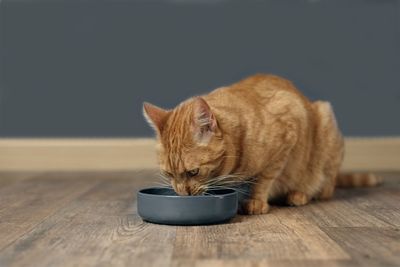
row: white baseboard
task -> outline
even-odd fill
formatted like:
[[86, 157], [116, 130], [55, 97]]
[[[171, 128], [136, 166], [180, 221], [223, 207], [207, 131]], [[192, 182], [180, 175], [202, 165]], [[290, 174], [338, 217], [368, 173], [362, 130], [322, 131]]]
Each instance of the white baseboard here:
[[[134, 139], [94, 139], [0, 139], [0, 171], [102, 171], [146, 169], [157, 168], [157, 161], [155, 153], [155, 140], [146, 138]], [[343, 167], [344, 171], [360, 170], [367, 171], [400, 171], [400, 137], [380, 138], [359, 138], [351, 137], [346, 139], [346, 154]]]

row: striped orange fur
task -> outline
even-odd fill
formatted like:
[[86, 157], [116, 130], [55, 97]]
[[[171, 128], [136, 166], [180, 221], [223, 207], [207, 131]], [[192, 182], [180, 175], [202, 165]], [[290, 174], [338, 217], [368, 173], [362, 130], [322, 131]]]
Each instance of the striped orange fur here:
[[328, 102], [320, 101], [311, 102], [295, 88], [291, 82], [277, 76], [257, 74], [229, 86], [219, 88], [206, 95], [190, 98], [171, 110], [165, 110], [147, 103], [144, 104], [144, 115], [157, 133], [159, 162], [161, 171], [178, 194], [185, 195], [201, 194], [208, 189], [225, 187], [232, 184], [245, 182], [251, 184], [251, 194], [242, 209], [246, 214], [259, 214], [268, 212], [268, 199], [277, 196], [285, 195], [290, 205], [304, 205], [312, 199], [328, 199], [332, 197], [336, 184], [357, 186], [378, 184], [378, 177], [371, 175], [338, 176], [344, 153], [344, 143], [331, 106]]

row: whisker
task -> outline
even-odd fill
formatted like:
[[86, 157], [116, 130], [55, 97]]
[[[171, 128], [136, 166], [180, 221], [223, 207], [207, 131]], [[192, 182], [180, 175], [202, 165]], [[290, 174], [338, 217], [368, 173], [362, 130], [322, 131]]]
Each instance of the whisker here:
[[154, 184], [159, 187], [165, 188], [172, 189], [172, 186], [170, 185], [163, 184], [155, 182]]
[[205, 183], [208, 185], [213, 185], [218, 184], [220, 185], [225, 184], [241, 184], [252, 183], [252, 182], [242, 178], [238, 178], [237, 176], [226, 176], [222, 177], [218, 177], [211, 179]]
[[233, 187], [221, 186], [215, 186], [217, 187], [213, 187], [209, 188], [209, 191], [212, 190], [227, 189], [234, 190], [240, 193], [245, 195], [249, 195], [249, 192], [245, 191], [244, 190]]
[[168, 184], [170, 184], [170, 179], [171, 178], [167, 177], [161, 173], [158, 173], [158, 177], [160, 178], [162, 182], [164, 182]]

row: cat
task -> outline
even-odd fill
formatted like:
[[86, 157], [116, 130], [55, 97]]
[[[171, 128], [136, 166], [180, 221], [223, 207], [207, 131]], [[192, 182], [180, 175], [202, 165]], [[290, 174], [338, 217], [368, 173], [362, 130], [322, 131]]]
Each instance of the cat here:
[[172, 110], [165, 110], [148, 103], [143, 103], [143, 114], [156, 133], [158, 144], [158, 156], [161, 173], [168, 179], [176, 193], [180, 195], [199, 195], [209, 189], [223, 187], [230, 183], [241, 182], [250, 183], [251, 189], [249, 198], [243, 203], [241, 211], [245, 214], [260, 214], [267, 213], [269, 209], [268, 199], [281, 196], [285, 197], [289, 205], [299, 206], [307, 204], [312, 199], [326, 200], [331, 198], [334, 192], [335, 186], [373, 186], [382, 182], [380, 177], [370, 174], [338, 175], [344, 156], [344, 141], [331, 106], [329, 102], [319, 101], [311, 102], [288, 80], [274, 75], [258, 74], [242, 80], [229, 86], [219, 88], [206, 95], [193, 97], [183, 102]]

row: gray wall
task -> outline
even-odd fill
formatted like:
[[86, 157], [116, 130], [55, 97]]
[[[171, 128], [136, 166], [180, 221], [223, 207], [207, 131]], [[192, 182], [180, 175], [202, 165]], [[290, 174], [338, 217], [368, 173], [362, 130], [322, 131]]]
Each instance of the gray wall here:
[[1, 3], [1, 33], [0, 136], [27, 137], [68, 136], [146, 136], [152, 133], [142, 118], [141, 103], [145, 100], [166, 107], [171, 107], [187, 97], [205, 92], [258, 72], [275, 73], [291, 79], [309, 98], [330, 100], [333, 104], [345, 135], [400, 135], [400, 1], [367, 0], [363, 1], [287, 1], [283, 0], [265, 1], [127, 1], [42, 1], [2, 1]]

